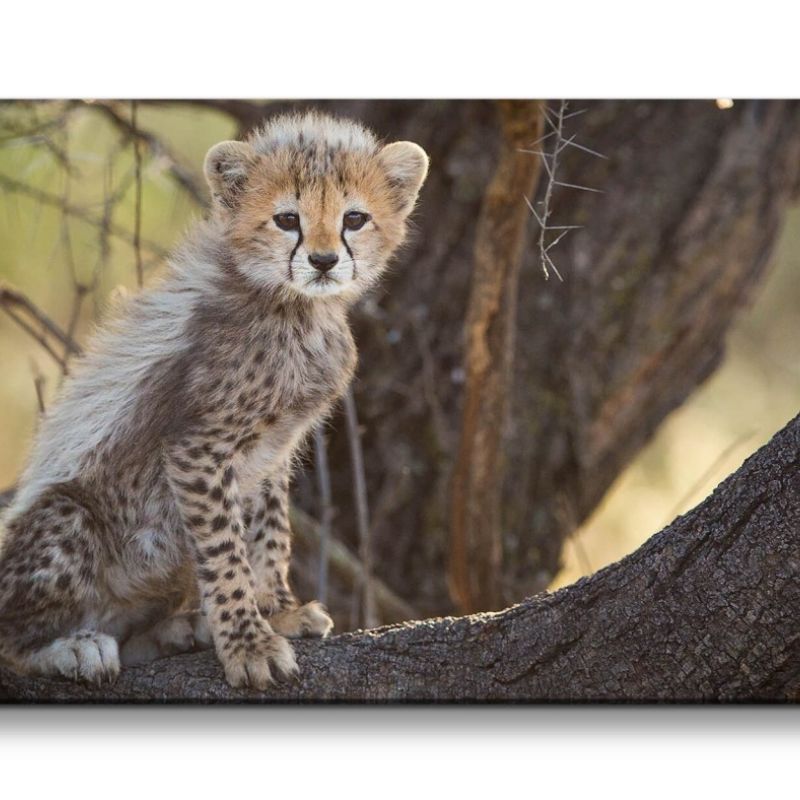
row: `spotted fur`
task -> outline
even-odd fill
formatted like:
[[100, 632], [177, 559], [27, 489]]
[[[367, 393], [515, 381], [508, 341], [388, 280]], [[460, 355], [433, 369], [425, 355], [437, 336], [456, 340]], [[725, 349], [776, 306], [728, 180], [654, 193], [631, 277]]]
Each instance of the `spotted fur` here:
[[[326, 636], [333, 624], [319, 603], [298, 604], [288, 583], [291, 542], [288, 513], [288, 485], [292, 459], [305, 434], [326, 415], [352, 378], [357, 356], [347, 321], [347, 307], [376, 281], [405, 235], [405, 223], [427, 171], [427, 156], [411, 142], [380, 145], [371, 133], [352, 122], [312, 114], [274, 119], [245, 142], [224, 142], [210, 149], [204, 166], [213, 197], [211, 214], [190, 233], [159, 283], [129, 300], [95, 337], [43, 421], [12, 507], [7, 513], [0, 562], [0, 657], [20, 671], [94, 681], [113, 679], [123, 665], [212, 643], [232, 685], [260, 687], [297, 669], [286, 636]], [[285, 226], [296, 217], [296, 230]]]

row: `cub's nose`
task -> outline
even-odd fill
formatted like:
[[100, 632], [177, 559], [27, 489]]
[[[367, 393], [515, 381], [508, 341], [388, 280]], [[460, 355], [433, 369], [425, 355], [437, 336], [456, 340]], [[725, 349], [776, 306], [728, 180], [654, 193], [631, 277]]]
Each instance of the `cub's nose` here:
[[319, 272], [326, 273], [337, 264], [339, 259], [337, 253], [313, 253], [308, 256], [309, 261]]

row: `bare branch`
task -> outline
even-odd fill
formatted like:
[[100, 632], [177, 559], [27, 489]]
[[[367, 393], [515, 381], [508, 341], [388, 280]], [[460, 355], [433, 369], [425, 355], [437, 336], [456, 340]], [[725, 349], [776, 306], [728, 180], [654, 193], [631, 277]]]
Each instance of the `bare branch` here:
[[355, 401], [352, 388], [349, 387], [343, 399], [348, 439], [350, 450], [359, 538], [359, 554], [364, 567], [363, 588], [363, 621], [366, 628], [377, 627], [378, 621], [375, 607], [372, 581], [372, 558], [366, 485], [360, 432]]
[[430, 410], [432, 422], [440, 450], [445, 453], [451, 448], [456, 433], [451, 428], [439, 398], [436, 364], [431, 348], [428, 331], [423, 321], [423, 315], [414, 310], [410, 316], [410, 323], [420, 356], [422, 367], [421, 371], [423, 395]]
[[[134, 245], [134, 235], [124, 228], [110, 221], [106, 223], [102, 218], [98, 218], [82, 208], [71, 204], [63, 206], [62, 198], [16, 180], [6, 175], [0, 174], [0, 186], [8, 191], [25, 195], [43, 204], [58, 208], [67, 214], [102, 229], [106, 228], [110, 234]], [[164, 258], [167, 254], [167, 250], [157, 243], [141, 238], [141, 245], [145, 247], [155, 255]]]
[[[44, 312], [22, 293], [9, 287], [0, 286], [0, 306], [11, 319], [20, 327], [35, 339], [60, 367], [62, 371], [66, 370], [66, 354], [79, 355], [82, 351], [63, 330]], [[61, 356], [54, 348], [48, 339], [48, 335], [56, 339], [65, 350], [65, 355]]]
[[[265, 115], [268, 104], [236, 99], [190, 99], [181, 102], [185, 105], [190, 105], [202, 108], [215, 110], [228, 115], [237, 120], [242, 127], [253, 125]], [[141, 101], [153, 106], [175, 101], [153, 100]]]
[[77, 326], [84, 297], [87, 292], [87, 287], [76, 283], [72, 306], [70, 313], [70, 317], [66, 334], [67, 340], [64, 345], [64, 351], [65, 371], [66, 373], [66, 363], [72, 350], [74, 335]]
[[[167, 164], [168, 171], [178, 185], [187, 192], [198, 205], [203, 206], [207, 204], [207, 193], [203, 182], [187, 168], [181, 164], [179, 160], [164, 141], [153, 132], [140, 128], [134, 121], [132, 113], [130, 121], [119, 113], [112, 102], [96, 102], [91, 106], [105, 115], [117, 128], [128, 136], [146, 144], [155, 158], [162, 160]], [[136, 101], [137, 108], [141, 101]]]
[[3, 309], [10, 318], [23, 330], [39, 343], [44, 350], [48, 353], [64, 372], [66, 369], [66, 363], [62, 357], [55, 351], [50, 343], [42, 332], [38, 331], [28, 322], [24, 318], [20, 316], [17, 310], [3, 305]]
[[[329, 542], [329, 556], [330, 574], [348, 586], [361, 587], [364, 582], [364, 565], [351, 550], [335, 537], [331, 536]], [[379, 578], [372, 574], [371, 581], [377, 610], [382, 620], [394, 622], [421, 618], [419, 612], [410, 604], [398, 595]], [[318, 549], [321, 545], [321, 531], [317, 521], [297, 508], [293, 508], [291, 512], [292, 529], [295, 536], [312, 549]]]
[[754, 437], [758, 430], [749, 430], [740, 435], [725, 448], [692, 484], [674, 505], [665, 518], [663, 523], [665, 527], [676, 517], [691, 499], [695, 495], [707, 484], [727, 458], [739, 447]]
[[327, 454], [327, 448], [323, 426], [318, 424], [314, 432], [315, 456], [315, 469], [317, 478], [320, 501], [320, 520], [319, 529], [320, 533], [318, 581], [317, 598], [325, 605], [328, 601], [328, 578], [330, 555], [330, 543], [332, 535], [332, 522], [333, 514], [331, 482]]
[[[69, 217], [63, 210], [60, 223], [61, 233], [61, 242], [64, 250], [66, 262], [74, 290], [72, 306], [66, 333], [67, 340], [64, 345], [62, 373], [66, 375], [68, 371], [68, 363], [72, 350], [72, 345], [84, 297], [88, 289], [79, 280], [73, 251]], [[70, 206], [71, 178], [73, 173], [68, 155], [68, 144], [69, 128], [65, 125], [61, 130], [64, 142], [65, 177], [62, 198], [62, 209]]]
[[[135, 164], [135, 184], [136, 188], [135, 199], [134, 238], [133, 247], [134, 245], [137, 282], [138, 287], [142, 289], [144, 282], [141, 249], [142, 186], [142, 161], [139, 138], [135, 134], [132, 138]], [[134, 99], [131, 103], [131, 128], [133, 132], [137, 132], [137, 103]]]
[[39, 369], [35, 360], [32, 357], [29, 361], [31, 371], [33, 378], [39, 412], [40, 414], [44, 414], [46, 409], [44, 399], [44, 387], [46, 383], [46, 379]]

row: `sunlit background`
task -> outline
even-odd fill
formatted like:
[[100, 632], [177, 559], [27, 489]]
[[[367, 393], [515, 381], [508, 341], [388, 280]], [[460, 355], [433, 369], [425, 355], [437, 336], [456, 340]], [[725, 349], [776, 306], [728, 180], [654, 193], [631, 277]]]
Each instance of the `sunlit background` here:
[[[742, 312], [730, 336], [723, 366], [662, 424], [655, 438], [618, 479], [591, 519], [566, 543], [564, 567], [552, 587], [562, 586], [625, 555], [679, 514], [689, 509], [800, 410], [800, 209], [788, 215], [768, 279], [758, 288], [752, 307]], [[11, 129], [33, 123], [12, 105], [0, 107], [0, 281], [24, 292], [66, 330], [74, 324], [78, 341], [84, 340], [94, 320], [101, 316], [114, 292], [136, 289], [135, 252], [130, 242], [114, 235], [104, 236], [102, 224], [108, 195], [120, 196], [109, 221], [124, 221], [129, 229], [135, 206], [134, 157], [130, 142], [101, 114], [76, 106], [67, 129], [47, 130], [22, 138]], [[62, 378], [59, 368], [34, 340], [0, 313], [0, 490], [13, 485], [23, 464], [38, 416], [37, 380], [45, 405], [51, 402]], [[139, 110], [141, 125], [156, 132], [187, 171], [199, 176], [204, 153], [212, 143], [236, 134], [227, 116], [191, 107], [147, 105]], [[175, 243], [198, 212], [195, 204], [167, 173], [167, 159], [147, 159], [143, 180], [141, 232], [143, 239], [167, 249]], [[90, 209], [92, 221], [64, 217], [57, 204], [67, 203]], [[159, 262], [145, 250], [146, 276], [153, 276]], [[93, 287], [76, 307], [75, 285]]]
[[618, 478], [594, 514], [568, 542], [564, 553], [565, 565], [550, 588], [557, 588], [624, 556], [679, 515], [690, 509], [800, 411], [800, 208], [788, 213], [767, 280], [758, 288], [751, 307], [742, 311], [728, 336], [726, 356], [719, 370], [690, 396], [689, 400], [663, 422], [653, 440]]

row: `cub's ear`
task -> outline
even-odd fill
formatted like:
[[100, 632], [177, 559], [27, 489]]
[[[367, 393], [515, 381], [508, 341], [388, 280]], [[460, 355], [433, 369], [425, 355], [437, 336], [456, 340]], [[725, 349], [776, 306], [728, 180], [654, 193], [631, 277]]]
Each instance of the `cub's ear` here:
[[419, 145], [406, 141], [402, 141], [388, 144], [379, 151], [378, 158], [386, 172], [395, 193], [396, 204], [402, 213], [407, 214], [411, 211], [427, 174], [429, 161], [427, 154]]
[[239, 195], [245, 186], [249, 171], [256, 159], [255, 153], [249, 144], [237, 141], [224, 141], [213, 146], [207, 153], [204, 164], [205, 175], [214, 197], [230, 208], [235, 206]]

